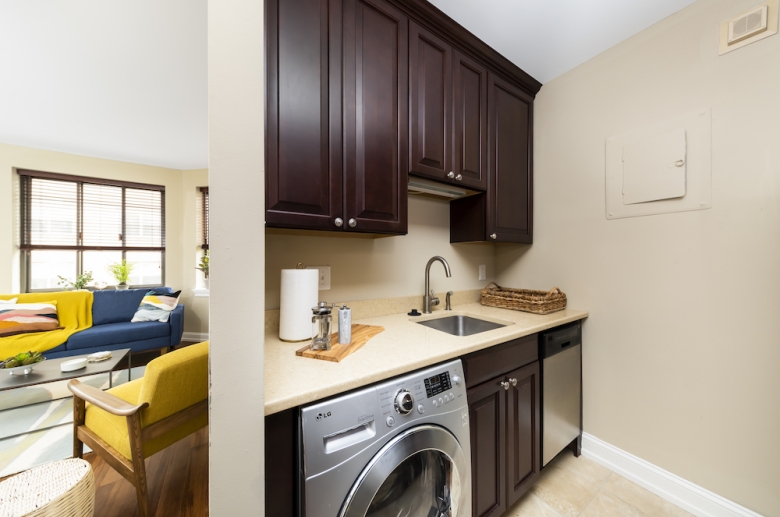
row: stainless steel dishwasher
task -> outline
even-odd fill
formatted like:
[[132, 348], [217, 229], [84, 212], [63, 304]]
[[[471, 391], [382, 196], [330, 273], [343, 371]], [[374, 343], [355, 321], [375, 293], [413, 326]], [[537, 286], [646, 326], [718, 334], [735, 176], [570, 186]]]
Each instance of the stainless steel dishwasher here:
[[542, 466], [546, 465], [567, 446], [573, 445], [575, 455], [579, 456], [581, 447], [582, 401], [581, 372], [582, 326], [581, 321], [540, 333], [539, 354], [541, 359], [542, 439]]

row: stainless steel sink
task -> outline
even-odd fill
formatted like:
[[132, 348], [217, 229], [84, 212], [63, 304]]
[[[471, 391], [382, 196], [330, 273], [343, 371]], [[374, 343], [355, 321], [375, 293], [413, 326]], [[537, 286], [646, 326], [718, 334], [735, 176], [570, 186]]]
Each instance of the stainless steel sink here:
[[416, 322], [419, 324], [456, 336], [468, 336], [492, 330], [506, 326], [506, 325], [483, 320], [467, 316], [459, 315], [445, 317], [424, 321]]

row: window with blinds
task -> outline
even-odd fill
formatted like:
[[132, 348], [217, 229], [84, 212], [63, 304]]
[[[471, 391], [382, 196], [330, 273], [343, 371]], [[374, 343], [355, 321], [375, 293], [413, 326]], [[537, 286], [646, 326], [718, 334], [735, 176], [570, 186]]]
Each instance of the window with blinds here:
[[208, 250], [209, 248], [209, 187], [199, 187], [198, 225], [198, 230], [201, 249]]
[[163, 186], [114, 181], [33, 171], [19, 170], [20, 182], [21, 229], [20, 233], [23, 264], [23, 285], [26, 291], [59, 289], [59, 275], [73, 282], [78, 274], [92, 272], [95, 285], [113, 285], [117, 283], [108, 270], [109, 265], [125, 259], [134, 266], [128, 282], [133, 286], [160, 286], [164, 280], [165, 230], [165, 194]]

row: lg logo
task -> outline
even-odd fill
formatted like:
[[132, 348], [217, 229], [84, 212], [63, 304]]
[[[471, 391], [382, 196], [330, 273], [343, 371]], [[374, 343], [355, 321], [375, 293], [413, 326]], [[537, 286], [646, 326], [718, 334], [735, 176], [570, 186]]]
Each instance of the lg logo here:
[[320, 421], [331, 416], [331, 412], [329, 411], [325, 413], [318, 413], [317, 417], [316, 415], [316, 420], [319, 421]]

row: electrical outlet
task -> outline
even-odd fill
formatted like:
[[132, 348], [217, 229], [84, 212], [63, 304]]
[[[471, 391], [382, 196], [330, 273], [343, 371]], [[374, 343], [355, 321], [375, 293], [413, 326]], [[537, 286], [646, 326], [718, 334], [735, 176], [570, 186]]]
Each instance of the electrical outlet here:
[[307, 269], [315, 269], [319, 270], [319, 281], [318, 290], [331, 290], [331, 266], [307, 266]]
[[486, 280], [486, 265], [480, 265], [479, 268], [479, 277], [478, 279], [482, 281], [482, 280]]

